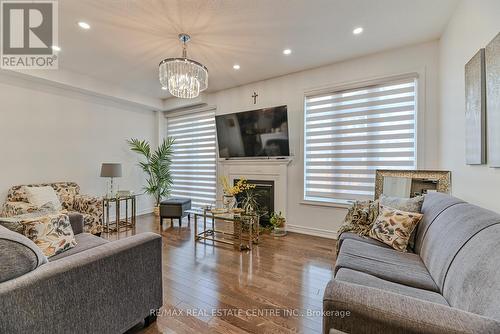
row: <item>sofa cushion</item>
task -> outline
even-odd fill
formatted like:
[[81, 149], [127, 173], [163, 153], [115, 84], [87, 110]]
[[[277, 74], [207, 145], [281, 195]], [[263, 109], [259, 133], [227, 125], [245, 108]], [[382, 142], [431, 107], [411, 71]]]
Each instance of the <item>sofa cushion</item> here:
[[47, 262], [47, 258], [41, 251], [39, 247], [34, 244], [31, 240], [20, 234], [12, 231], [4, 227], [0, 226], [0, 282], [2, 282], [18, 277], [35, 269], [39, 266]]
[[33, 241], [42, 251], [47, 257], [50, 257], [65, 251], [76, 246], [76, 242], [69, 218], [66, 214], [58, 213], [54, 214], [50, 214], [38, 218], [28, 219], [21, 222], [25, 226], [24, 235]]
[[358, 234], [351, 232], [343, 232], [339, 237], [337, 241], [339, 245], [339, 249], [341, 248], [344, 241], [347, 240], [356, 240], [362, 242], [386, 248], [391, 248], [390, 246], [372, 238], [358, 235]]
[[[380, 204], [389, 207], [394, 208], [398, 210], [409, 212], [416, 212], [421, 213], [422, 205], [424, 200], [424, 196], [418, 196], [410, 198], [406, 198], [387, 196], [382, 193], [379, 199]], [[414, 251], [416, 232], [416, 227], [412, 233], [408, 242], [408, 250]]]
[[442, 289], [445, 277], [450, 265], [461, 248], [478, 232], [492, 225], [500, 222], [500, 215], [488, 210], [466, 203], [459, 203], [448, 208], [441, 213], [428, 228], [420, 250], [420, 256], [422, 260], [440, 289]]
[[410, 198], [406, 198], [389, 196], [382, 194], [379, 199], [379, 203], [382, 205], [397, 209], [403, 211], [420, 213], [424, 199], [424, 196], [419, 196]]
[[414, 249], [415, 253], [420, 253], [420, 250], [428, 229], [434, 221], [443, 211], [452, 206], [460, 203], [464, 203], [464, 201], [453, 197], [443, 193], [432, 192], [425, 195], [424, 200], [421, 211], [424, 215], [422, 219], [416, 228], [415, 235], [415, 244]]
[[96, 236], [89, 233], [81, 233], [76, 235], [75, 236], [76, 242], [76, 246], [62, 253], [56, 255], [50, 258], [50, 262], [57, 260], [76, 254], [101, 245], [110, 242], [107, 240]]
[[422, 289], [439, 292], [438, 288], [425, 266], [418, 255], [413, 253], [404, 253], [391, 249], [369, 244], [354, 240], [345, 240], [340, 251], [336, 262], [335, 273], [341, 268], [346, 268], [366, 273], [389, 281]]
[[500, 321], [500, 253], [499, 249], [500, 243], [500, 224], [496, 224], [482, 230], [471, 238], [460, 250], [455, 257], [445, 277], [443, 290], [443, 294], [451, 306], [473, 313], [479, 314]]
[[29, 219], [42, 217], [50, 214], [57, 213], [57, 211], [52, 204], [48, 203], [35, 211], [23, 214], [7, 217], [0, 217], [0, 225], [1, 225], [17, 233], [24, 234], [25, 226], [21, 222]]
[[379, 214], [374, 223], [370, 231], [370, 237], [374, 238], [389, 245], [393, 248], [399, 251], [406, 252], [411, 235], [416, 226], [422, 218], [422, 214], [415, 212], [408, 212], [399, 210], [381, 205], [380, 204]]
[[411, 287], [404, 285], [392, 282], [361, 272], [345, 268], [341, 268], [335, 275], [335, 279], [365, 286], [375, 288], [407, 296], [424, 300], [431, 302], [445, 305], [449, 305], [444, 297], [439, 293]]
[[42, 186], [40, 187], [25, 187], [24, 190], [27, 196], [29, 203], [38, 206], [36, 207], [41, 207], [48, 204], [52, 204], [57, 211], [62, 209], [61, 203], [54, 189], [50, 186]]

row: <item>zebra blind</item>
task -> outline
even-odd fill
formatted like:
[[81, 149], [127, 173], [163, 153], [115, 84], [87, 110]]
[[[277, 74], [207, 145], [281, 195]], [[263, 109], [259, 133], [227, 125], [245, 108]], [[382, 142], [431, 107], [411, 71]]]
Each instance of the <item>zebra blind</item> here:
[[172, 191], [172, 197], [191, 198], [193, 206], [214, 205], [216, 198], [216, 142], [215, 111], [211, 111], [199, 112], [169, 117], [167, 114], [167, 135], [175, 139], [174, 146], [174, 154], [172, 162], [173, 186]]
[[304, 176], [305, 182], [304, 200], [345, 203], [353, 200], [374, 199], [375, 171], [379, 169], [416, 169], [416, 78], [412, 77], [369, 86], [340, 91], [336, 91], [305, 97], [305, 163]]

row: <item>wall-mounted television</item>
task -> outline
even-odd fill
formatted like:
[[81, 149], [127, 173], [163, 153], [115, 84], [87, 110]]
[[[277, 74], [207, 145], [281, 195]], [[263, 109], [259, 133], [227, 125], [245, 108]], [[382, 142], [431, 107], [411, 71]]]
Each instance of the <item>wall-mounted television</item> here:
[[289, 148], [287, 105], [281, 106], [241, 112], [216, 116], [216, 123], [219, 154], [219, 158], [235, 158], [286, 157], [290, 155]]

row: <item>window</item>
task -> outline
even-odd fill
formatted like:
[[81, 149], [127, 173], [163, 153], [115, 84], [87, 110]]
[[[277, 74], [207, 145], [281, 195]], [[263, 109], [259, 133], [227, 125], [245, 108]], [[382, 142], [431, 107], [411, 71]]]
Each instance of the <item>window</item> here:
[[175, 139], [174, 146], [174, 155], [172, 163], [173, 186], [171, 195], [174, 197], [191, 198], [193, 206], [211, 205], [215, 204], [216, 194], [216, 146], [215, 113], [213, 109], [210, 111], [200, 112], [185, 114], [171, 116], [167, 115], [167, 134]]
[[305, 100], [305, 133], [304, 200], [345, 203], [354, 200], [373, 199], [376, 169], [416, 169], [416, 78], [412, 77], [362, 87], [307, 96]]

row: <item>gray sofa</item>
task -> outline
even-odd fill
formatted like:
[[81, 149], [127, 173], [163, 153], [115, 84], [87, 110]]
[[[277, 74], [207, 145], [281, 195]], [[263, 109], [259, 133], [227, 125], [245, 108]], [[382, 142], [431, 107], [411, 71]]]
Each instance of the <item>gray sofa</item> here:
[[334, 271], [334, 279], [329, 282], [324, 293], [323, 306], [324, 316], [323, 320], [324, 334], [334, 329], [352, 333], [500, 333], [500, 215], [441, 193], [429, 193], [425, 198], [422, 208], [423, 218], [416, 230], [415, 246], [413, 252], [401, 253], [375, 240], [363, 238], [351, 233], [343, 233], [339, 239], [340, 248]]
[[0, 307], [0, 333], [122, 333], [144, 320], [148, 324], [156, 318], [153, 311], [162, 307], [161, 237], [153, 233], [144, 233], [112, 242], [87, 233], [83, 233], [83, 217], [77, 214], [70, 217], [71, 222], [78, 246], [50, 258], [48, 262], [44, 255], [30, 248], [35, 246], [30, 240], [19, 234], [0, 226]]

